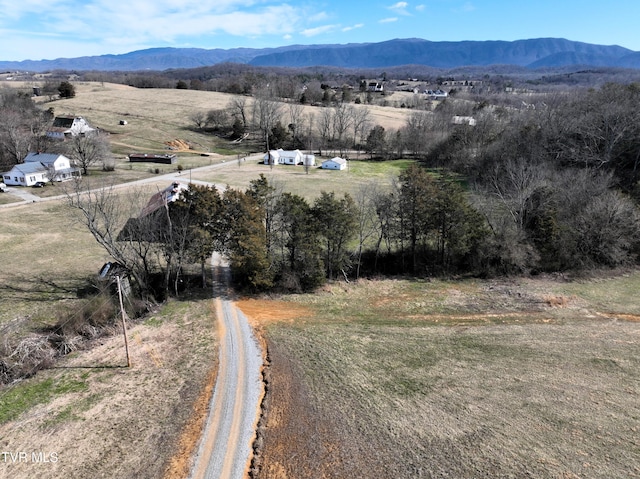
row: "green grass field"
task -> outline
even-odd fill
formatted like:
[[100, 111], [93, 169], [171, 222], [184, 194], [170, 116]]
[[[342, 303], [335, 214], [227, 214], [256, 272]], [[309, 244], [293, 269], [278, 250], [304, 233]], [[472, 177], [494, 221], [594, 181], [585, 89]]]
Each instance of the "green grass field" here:
[[411, 162], [407, 160], [399, 160], [380, 162], [361, 160], [350, 160], [348, 170], [339, 171], [316, 168], [310, 168], [307, 174], [302, 166], [279, 165], [272, 167], [268, 165], [260, 164], [255, 160], [243, 162], [233, 161], [228, 167], [211, 172], [194, 174], [193, 178], [222, 185], [228, 185], [234, 188], [243, 189], [247, 188], [251, 180], [257, 179], [260, 174], [264, 174], [271, 184], [287, 192], [300, 195], [308, 200], [312, 200], [320, 195], [321, 191], [334, 191], [338, 196], [349, 192], [352, 196], [361, 188], [369, 187], [374, 182], [385, 188], [391, 186], [391, 180], [399, 175]]

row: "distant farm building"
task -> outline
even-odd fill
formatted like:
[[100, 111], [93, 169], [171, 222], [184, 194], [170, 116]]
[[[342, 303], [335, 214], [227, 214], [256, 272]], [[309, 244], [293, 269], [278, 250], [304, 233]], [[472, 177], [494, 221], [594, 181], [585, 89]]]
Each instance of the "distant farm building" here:
[[373, 92], [382, 92], [384, 88], [382, 83], [378, 82], [369, 82], [367, 86], [367, 90]]
[[321, 165], [321, 169], [343, 170], [347, 168], [347, 160], [339, 157], [335, 157], [328, 160], [323, 161]]
[[437, 90], [425, 90], [424, 94], [425, 93], [429, 99], [434, 100], [439, 100], [446, 99], [448, 96], [448, 92], [445, 91], [440, 89], [435, 89]]
[[65, 139], [77, 136], [82, 136], [96, 131], [83, 117], [65, 116], [57, 116], [54, 120], [52, 127], [47, 131], [46, 135], [50, 138], [60, 140], [65, 140]]
[[289, 165], [294, 165], [315, 166], [315, 156], [311, 154], [304, 154], [299, 150], [289, 150], [278, 149], [276, 150], [271, 150], [263, 156], [263, 164], [276, 165], [280, 164]]
[[117, 239], [119, 241], [141, 240], [153, 242], [159, 241], [166, 236], [166, 232], [169, 228], [169, 224], [167, 216], [167, 209], [168, 205], [180, 199], [185, 191], [188, 190], [188, 186], [178, 182], [173, 182], [170, 186], [152, 195], [146, 205], [136, 218], [129, 218], [123, 228], [119, 233]]
[[451, 123], [455, 125], [463, 125], [474, 126], [476, 125], [476, 121], [473, 117], [469, 116], [454, 116], [452, 119]]
[[174, 164], [177, 162], [177, 158], [175, 154], [145, 154], [133, 153], [128, 155], [130, 162], [150, 162], [164, 164]]

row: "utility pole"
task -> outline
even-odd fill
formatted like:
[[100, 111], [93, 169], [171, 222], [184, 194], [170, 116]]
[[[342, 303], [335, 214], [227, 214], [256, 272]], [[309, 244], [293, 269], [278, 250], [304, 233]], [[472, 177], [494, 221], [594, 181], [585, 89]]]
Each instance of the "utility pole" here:
[[125, 319], [125, 311], [123, 306], [123, 302], [121, 288], [120, 276], [116, 274], [116, 280], [117, 284], [122, 323], [126, 354], [127, 362], [127, 367], [130, 368], [131, 366], [128, 345], [128, 340]]

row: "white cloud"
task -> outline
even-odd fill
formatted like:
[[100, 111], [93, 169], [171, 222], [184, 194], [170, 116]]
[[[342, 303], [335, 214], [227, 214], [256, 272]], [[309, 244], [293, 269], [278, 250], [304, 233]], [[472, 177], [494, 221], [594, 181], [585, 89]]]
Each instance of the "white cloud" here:
[[379, 23], [392, 23], [398, 21], [398, 18], [396, 17], [388, 17], [390, 18], [386, 18], [379, 20]]
[[393, 11], [397, 14], [404, 15], [410, 15], [410, 14], [407, 10], [407, 9], [409, 5], [407, 2], [401, 1], [400, 1], [388, 7], [388, 9]]
[[426, 5], [422, 4], [415, 6], [415, 10], [421, 12], [425, 10], [426, 9]]
[[352, 30], [364, 27], [364, 25], [363, 23], [359, 23], [351, 26], [349, 26], [342, 28], [343, 33], [344, 32], [347, 32]]
[[[203, 39], [224, 34], [249, 38], [272, 35], [282, 38], [326, 18], [328, 14], [305, 7], [269, 0], [217, 0], [213, 2], [198, 0], [127, 0], [121, 3], [110, 0], [0, 0], [0, 44], [7, 44], [11, 38], [12, 50], [17, 50], [15, 37], [7, 29], [13, 31], [33, 31], [40, 35], [54, 36], [65, 42], [65, 51], [60, 51], [51, 44], [43, 42], [41, 50], [44, 57], [75, 56], [80, 52], [84, 53], [90, 45], [102, 45], [102, 52], [112, 52], [118, 47], [118, 52], [129, 51], [124, 45], [130, 45], [143, 48], [184, 43], [201, 44]], [[321, 31], [327, 27], [307, 28], [307, 32]], [[11, 52], [12, 57], [16, 57], [16, 52]]]
[[313, 28], [306, 29], [300, 32], [303, 36], [310, 37], [315, 36], [333, 31], [341, 26], [333, 24], [334, 25], [326, 25]]

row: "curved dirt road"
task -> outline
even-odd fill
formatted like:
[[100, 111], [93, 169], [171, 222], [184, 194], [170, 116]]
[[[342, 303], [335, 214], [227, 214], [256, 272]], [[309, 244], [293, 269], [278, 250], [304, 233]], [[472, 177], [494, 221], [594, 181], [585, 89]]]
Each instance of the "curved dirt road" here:
[[216, 310], [220, 337], [219, 368], [206, 426], [191, 474], [191, 479], [242, 479], [248, 469], [252, 453], [252, 446], [263, 389], [261, 378], [262, 356], [260, 348], [246, 318], [228, 297], [227, 286], [229, 273], [216, 254], [213, 260], [216, 273]]

